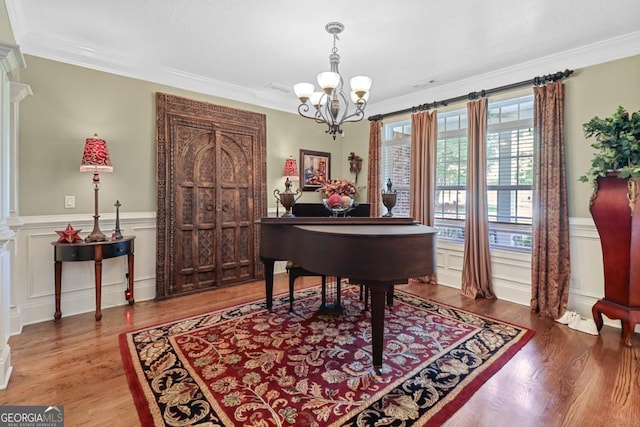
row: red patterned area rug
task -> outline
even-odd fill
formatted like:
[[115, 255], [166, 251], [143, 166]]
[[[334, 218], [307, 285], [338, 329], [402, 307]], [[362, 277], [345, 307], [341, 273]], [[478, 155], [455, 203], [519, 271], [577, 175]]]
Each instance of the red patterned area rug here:
[[372, 369], [370, 313], [364, 310], [357, 286], [344, 286], [342, 298], [344, 313], [340, 315], [322, 315], [317, 312], [321, 299], [319, 287], [296, 292], [294, 312], [288, 312], [288, 297], [274, 297], [274, 310], [268, 313], [263, 300], [121, 334], [120, 344], [125, 370], [142, 425], [169, 426], [201, 425], [218, 426], [408, 426], [439, 425], [453, 414], [487, 379], [501, 368], [533, 335], [532, 330], [420, 298], [396, 289], [393, 309], [386, 309], [384, 360], [381, 376]]

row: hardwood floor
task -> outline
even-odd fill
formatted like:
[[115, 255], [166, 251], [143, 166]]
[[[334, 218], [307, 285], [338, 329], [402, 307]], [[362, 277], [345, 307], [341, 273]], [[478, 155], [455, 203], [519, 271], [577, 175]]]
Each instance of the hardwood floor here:
[[[499, 300], [470, 300], [459, 295], [459, 290], [447, 287], [415, 284], [396, 287], [421, 296], [531, 328], [536, 331], [536, 336], [496, 374], [487, 381], [462, 408], [451, 417], [446, 426], [638, 426], [640, 421], [640, 338], [636, 333], [633, 349], [624, 346], [620, 337], [620, 330], [605, 326], [598, 337], [572, 330], [549, 319], [540, 319], [527, 307]], [[0, 392], [0, 405], [64, 405], [66, 426], [138, 426], [139, 421], [123, 370], [117, 336], [125, 331], [262, 298], [265, 284], [261, 281], [242, 285], [168, 300], [138, 302], [133, 306], [123, 306], [103, 310], [102, 322], [94, 322], [93, 312], [64, 318], [59, 322], [51, 321], [25, 327], [22, 334], [10, 338], [13, 372], [7, 389]], [[286, 274], [276, 275], [275, 293], [285, 293], [287, 287]], [[318, 278], [307, 277], [298, 279], [297, 288], [317, 284]]]

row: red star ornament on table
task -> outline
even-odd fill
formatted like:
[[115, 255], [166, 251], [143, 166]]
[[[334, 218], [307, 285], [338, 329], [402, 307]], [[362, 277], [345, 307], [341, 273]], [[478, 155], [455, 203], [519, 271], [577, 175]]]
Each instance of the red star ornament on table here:
[[69, 223], [65, 230], [57, 231], [56, 232], [60, 237], [58, 242], [67, 243], [74, 243], [83, 239], [77, 234], [81, 231], [81, 229], [75, 230]]

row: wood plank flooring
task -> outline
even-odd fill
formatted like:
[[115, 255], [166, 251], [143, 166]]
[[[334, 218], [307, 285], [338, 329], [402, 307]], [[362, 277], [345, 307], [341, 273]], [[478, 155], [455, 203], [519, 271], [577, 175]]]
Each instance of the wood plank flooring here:
[[[605, 326], [599, 336], [593, 336], [572, 330], [549, 319], [538, 318], [527, 307], [499, 300], [471, 300], [460, 296], [459, 290], [447, 287], [414, 284], [397, 286], [421, 296], [534, 329], [536, 336], [496, 374], [487, 381], [461, 409], [452, 416], [446, 425], [459, 427], [482, 426], [594, 426], [620, 427], [640, 425], [640, 338], [636, 333], [633, 349], [624, 346], [620, 338], [620, 330]], [[51, 321], [25, 327], [22, 334], [10, 338], [13, 372], [7, 389], [0, 392], [0, 405], [64, 405], [66, 426], [136, 426], [140, 425], [123, 370], [118, 344], [118, 335], [125, 331], [196, 314], [264, 297], [264, 281], [251, 283], [162, 301], [145, 301], [129, 306], [104, 309], [102, 322], [94, 322], [93, 312], [64, 318], [58, 322]], [[275, 293], [286, 293], [287, 276], [276, 275]], [[307, 277], [298, 279], [297, 288], [317, 284], [318, 278]]]

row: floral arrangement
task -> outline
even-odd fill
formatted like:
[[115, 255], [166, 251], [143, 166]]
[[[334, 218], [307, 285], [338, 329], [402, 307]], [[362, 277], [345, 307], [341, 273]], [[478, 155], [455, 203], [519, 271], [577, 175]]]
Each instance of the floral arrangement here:
[[333, 179], [324, 182], [318, 190], [321, 192], [323, 197], [328, 199], [332, 195], [336, 194], [340, 196], [347, 196], [352, 198], [356, 195], [357, 191], [355, 184], [353, 182], [343, 179]]

